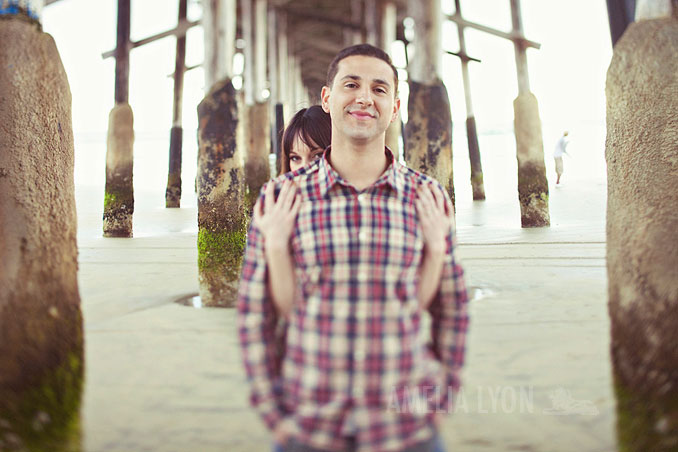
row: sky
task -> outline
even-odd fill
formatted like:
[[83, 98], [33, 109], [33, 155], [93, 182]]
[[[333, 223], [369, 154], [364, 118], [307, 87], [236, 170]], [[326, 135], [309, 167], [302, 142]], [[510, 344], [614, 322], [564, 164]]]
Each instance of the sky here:
[[[564, 129], [571, 130], [573, 150], [590, 146], [602, 155], [601, 140], [604, 135], [605, 107], [605, 77], [612, 53], [605, 0], [522, 0], [523, 24], [526, 38], [541, 43], [541, 48], [527, 50], [531, 89], [538, 99], [543, 128], [545, 154], [549, 156], [554, 142]], [[44, 8], [42, 12], [43, 29], [54, 37], [69, 79], [72, 95], [76, 161], [76, 185], [102, 187], [105, 179], [105, 159], [108, 116], [114, 102], [114, 59], [102, 59], [101, 54], [116, 47], [116, 0], [62, 0]], [[171, 37], [132, 50], [130, 60], [130, 102], [135, 116], [135, 189], [163, 192], [166, 182], [171, 121], [175, 39]], [[512, 134], [513, 110], [512, 103], [518, 92], [513, 46], [509, 41], [474, 30], [466, 30], [467, 54], [482, 61], [470, 64], [471, 87], [476, 120], [481, 138], [481, 153], [496, 152], [482, 149], [482, 135]], [[183, 117], [184, 133], [184, 192], [188, 193], [195, 177], [197, 148], [197, 105], [203, 97], [204, 79], [202, 69], [198, 68], [185, 73]], [[131, 38], [135, 41], [176, 26], [178, 3], [166, 0], [132, 0]], [[450, 97], [454, 130], [455, 158], [465, 159], [465, 105], [459, 58], [444, 54], [442, 73]], [[461, 0], [461, 9], [467, 20], [506, 31], [511, 29], [510, 0]], [[202, 29], [194, 26], [187, 35], [187, 66], [199, 65], [202, 60]], [[447, 21], [443, 27], [443, 46], [444, 50], [459, 51], [456, 25]], [[189, 0], [189, 19], [198, 19], [201, 14], [200, 2]], [[454, 13], [454, 1], [443, 0], [443, 11]], [[401, 108], [406, 112], [406, 101]]]

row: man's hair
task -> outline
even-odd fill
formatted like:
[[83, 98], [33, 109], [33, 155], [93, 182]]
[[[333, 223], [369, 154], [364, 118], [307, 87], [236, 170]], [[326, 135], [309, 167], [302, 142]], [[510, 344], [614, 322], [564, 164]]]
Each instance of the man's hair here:
[[393, 72], [395, 85], [394, 88], [394, 93], [397, 93], [398, 81], [398, 75], [397, 70], [393, 64], [389, 55], [380, 48], [367, 44], [359, 44], [342, 49], [333, 59], [328, 68], [326, 84], [330, 89], [338, 70], [338, 65], [341, 60], [351, 56], [365, 56], [377, 58], [387, 63], [391, 68]]

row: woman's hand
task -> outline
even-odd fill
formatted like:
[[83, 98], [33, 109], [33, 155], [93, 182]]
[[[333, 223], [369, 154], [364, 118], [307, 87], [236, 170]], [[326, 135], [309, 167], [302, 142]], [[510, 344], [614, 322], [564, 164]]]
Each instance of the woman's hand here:
[[300, 196], [297, 191], [296, 185], [291, 180], [285, 180], [276, 201], [274, 198], [274, 183], [269, 183], [265, 190], [265, 201], [258, 200], [254, 207], [253, 220], [264, 237], [264, 247], [277, 249], [288, 246], [289, 240], [293, 232], [297, 215], [299, 211], [301, 204]]
[[274, 197], [274, 183], [269, 183], [265, 190], [265, 199], [263, 203], [259, 199], [254, 208], [253, 219], [255, 226], [259, 228], [264, 238], [264, 252], [268, 269], [268, 287], [277, 310], [284, 318], [288, 317], [292, 309], [295, 293], [296, 281], [289, 243], [294, 229], [296, 220], [301, 204], [301, 198], [294, 183], [286, 179], [276, 201]]
[[418, 190], [415, 205], [419, 218], [423, 233], [424, 241], [424, 253], [432, 255], [444, 255], [446, 251], [446, 240], [453, 224], [453, 208], [450, 201], [445, 197], [441, 190], [434, 188], [432, 184], [423, 184]]
[[447, 244], [447, 238], [453, 224], [453, 208], [450, 202], [441, 190], [433, 188], [432, 184], [424, 184], [418, 190], [415, 204], [424, 238], [424, 250], [422, 262], [419, 271], [418, 301], [422, 309], [427, 308], [433, 300], [439, 288]]

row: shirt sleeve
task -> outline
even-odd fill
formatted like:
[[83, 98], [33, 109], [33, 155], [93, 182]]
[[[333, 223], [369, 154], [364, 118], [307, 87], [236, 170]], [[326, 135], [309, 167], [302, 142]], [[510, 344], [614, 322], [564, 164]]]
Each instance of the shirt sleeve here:
[[[454, 227], [452, 227], [447, 238], [447, 247], [439, 289], [429, 307], [431, 319], [432, 351], [444, 367], [446, 388], [440, 393], [447, 399], [451, 388], [455, 394], [459, 390], [461, 383], [460, 374], [464, 363], [466, 334], [469, 322], [469, 317], [467, 308], [468, 298], [464, 277], [464, 272], [456, 256], [456, 239]], [[441, 406], [448, 406], [449, 400], [440, 400]]]
[[250, 388], [250, 403], [258, 411], [268, 428], [273, 430], [282, 419], [283, 415], [279, 407], [280, 354], [276, 342], [276, 328], [278, 317], [267, 287], [267, 268], [263, 245], [263, 237], [253, 222], [249, 228], [247, 242], [242, 266], [237, 305], [238, 311], [238, 331], [243, 360]]

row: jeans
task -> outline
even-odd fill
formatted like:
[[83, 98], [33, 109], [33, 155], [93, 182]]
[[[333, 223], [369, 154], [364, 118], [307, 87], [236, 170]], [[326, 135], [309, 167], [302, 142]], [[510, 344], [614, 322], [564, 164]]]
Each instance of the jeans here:
[[[436, 434], [432, 439], [422, 444], [411, 446], [404, 450], [403, 452], [445, 452], [445, 448], [440, 435]], [[302, 445], [292, 439], [285, 447], [275, 443], [273, 447], [273, 452], [323, 452], [322, 450]], [[346, 452], [351, 452], [354, 450], [352, 449]]]

